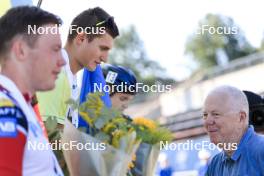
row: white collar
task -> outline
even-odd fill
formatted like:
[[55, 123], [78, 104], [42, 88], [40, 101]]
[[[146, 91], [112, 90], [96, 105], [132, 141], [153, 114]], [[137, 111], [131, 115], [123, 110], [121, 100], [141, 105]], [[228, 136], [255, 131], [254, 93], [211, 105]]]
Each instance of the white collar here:
[[3, 87], [9, 91], [12, 96], [14, 96], [15, 94], [15, 96], [20, 98], [24, 100], [24, 98], [21, 92], [16, 85], [11, 79], [4, 75], [0, 74], [0, 84], [4, 86]]
[[64, 48], [61, 50], [62, 54], [63, 57], [66, 62], [66, 65], [69, 65], [69, 57], [67, 52]]
[[65, 70], [70, 84], [72, 86], [74, 84], [76, 84], [76, 80], [77, 78], [76, 74], [74, 75], [71, 70], [70, 68], [69, 57], [69, 56], [66, 50], [64, 49], [62, 49], [62, 55], [66, 63], [66, 65], [64, 67]]
[[0, 83], [4, 88], [8, 90], [11, 96], [16, 100], [18, 104], [22, 109], [28, 120], [30, 120], [36, 122], [37, 118], [36, 120], [35, 114], [32, 109], [26, 101], [21, 92], [13, 81], [7, 77], [1, 74], [0, 75]]

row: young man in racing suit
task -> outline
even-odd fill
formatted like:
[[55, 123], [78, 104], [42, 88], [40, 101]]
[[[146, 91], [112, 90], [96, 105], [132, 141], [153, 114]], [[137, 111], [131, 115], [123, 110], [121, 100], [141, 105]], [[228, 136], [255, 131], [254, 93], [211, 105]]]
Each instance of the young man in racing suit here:
[[[61, 50], [61, 40], [59, 32], [52, 32], [49, 28], [58, 31], [58, 25], [62, 23], [59, 18], [52, 14], [35, 7], [21, 6], [9, 10], [5, 15], [0, 18], [0, 60], [1, 64], [0, 85], [0, 175], [3, 176], [59, 176], [63, 175], [56, 158], [51, 149], [47, 139], [44, 134], [36, 115], [31, 104], [31, 97], [38, 91], [52, 90], [55, 86], [55, 80], [65, 62], [62, 57]], [[35, 31], [29, 30], [29, 27], [39, 29]]]

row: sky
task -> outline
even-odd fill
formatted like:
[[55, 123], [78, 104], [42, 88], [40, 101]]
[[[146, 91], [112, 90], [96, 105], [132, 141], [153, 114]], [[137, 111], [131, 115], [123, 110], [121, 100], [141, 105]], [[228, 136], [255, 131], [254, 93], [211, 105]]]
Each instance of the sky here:
[[[195, 33], [199, 20], [203, 18], [208, 13], [220, 14], [232, 17], [244, 32], [246, 37], [253, 46], [259, 47], [264, 33], [264, 17], [263, 4], [261, 0], [245, 0], [241, 1], [235, 0], [186, 0], [182, 1], [176, 0], [158, 0], [154, 1], [140, 0], [71, 0], [65, 1], [43, 0], [42, 8], [52, 12], [60, 16], [64, 20], [63, 30], [65, 35], [61, 37], [65, 40], [68, 27], [72, 19], [82, 11], [92, 7], [100, 6], [115, 18], [116, 23], [123, 29], [130, 25], [134, 25], [138, 31], [139, 35], [143, 42], [149, 58], [158, 62], [167, 70], [167, 74], [175, 79], [180, 80], [187, 78], [195, 67], [191, 59], [184, 55], [185, 44], [188, 36]], [[37, 4], [37, 0], [33, 0], [33, 4]]]

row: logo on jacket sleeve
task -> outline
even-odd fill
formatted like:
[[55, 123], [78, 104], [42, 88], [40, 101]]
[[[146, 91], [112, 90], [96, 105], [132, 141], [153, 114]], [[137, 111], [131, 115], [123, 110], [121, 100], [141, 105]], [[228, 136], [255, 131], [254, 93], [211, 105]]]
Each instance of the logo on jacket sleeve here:
[[16, 125], [17, 123], [16, 119], [12, 118], [0, 118], [0, 137], [16, 137], [17, 135]]

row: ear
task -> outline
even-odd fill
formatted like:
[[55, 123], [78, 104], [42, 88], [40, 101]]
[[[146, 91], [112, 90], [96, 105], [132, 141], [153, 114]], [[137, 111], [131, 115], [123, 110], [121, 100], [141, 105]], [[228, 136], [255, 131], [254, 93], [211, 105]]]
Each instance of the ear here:
[[75, 41], [77, 45], [81, 45], [86, 39], [86, 37], [85, 33], [77, 33], [77, 36], [75, 37]]
[[239, 114], [239, 121], [241, 122], [245, 122], [247, 120], [247, 116], [246, 112], [242, 111], [240, 111]]
[[23, 40], [19, 39], [15, 40], [14, 39], [11, 49], [11, 53], [12, 51], [15, 56], [16, 58], [17, 59], [21, 61], [26, 59], [27, 58], [28, 46]]

